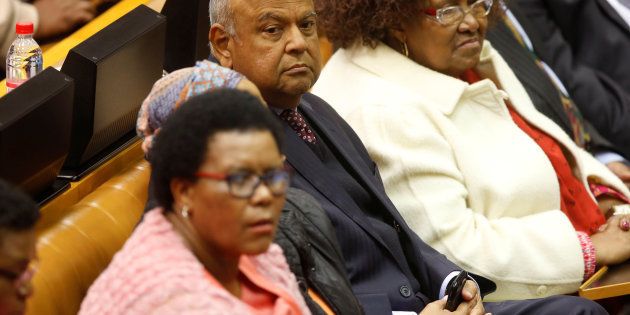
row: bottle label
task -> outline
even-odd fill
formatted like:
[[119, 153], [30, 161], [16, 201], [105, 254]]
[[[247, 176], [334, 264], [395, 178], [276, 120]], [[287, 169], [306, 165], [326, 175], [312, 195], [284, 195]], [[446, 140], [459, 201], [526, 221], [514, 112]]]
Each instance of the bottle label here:
[[10, 92], [19, 86], [23, 83], [25, 82], [25, 80], [23, 81], [11, 82], [7, 80], [6, 83], [6, 92], [8, 93]]
[[42, 51], [35, 41], [30, 37], [18, 36], [9, 49], [9, 50], [6, 62], [6, 81], [7, 91], [10, 91], [16, 88], [24, 82], [38, 73], [42, 71]]
[[9, 88], [14, 89], [16, 88], [24, 82], [12, 82], [6, 81], [6, 86]]

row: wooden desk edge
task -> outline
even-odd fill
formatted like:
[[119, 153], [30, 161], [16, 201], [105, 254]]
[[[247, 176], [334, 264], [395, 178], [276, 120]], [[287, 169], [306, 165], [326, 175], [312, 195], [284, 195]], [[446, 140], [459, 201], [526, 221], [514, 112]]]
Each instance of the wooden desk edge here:
[[591, 277], [584, 283], [579, 287], [579, 296], [592, 300], [596, 300], [613, 297], [625, 295], [630, 291], [630, 282], [626, 282], [602, 286], [601, 287], [589, 288], [592, 284], [603, 277], [609, 269], [606, 265], [599, 270]]

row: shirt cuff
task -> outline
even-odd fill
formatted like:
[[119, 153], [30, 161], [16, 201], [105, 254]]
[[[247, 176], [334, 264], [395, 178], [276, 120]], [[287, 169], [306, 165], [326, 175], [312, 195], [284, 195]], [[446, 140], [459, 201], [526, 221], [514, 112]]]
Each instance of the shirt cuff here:
[[630, 200], [625, 196], [621, 193], [610, 187], [603, 185], [589, 182], [589, 187], [595, 198], [599, 198], [602, 196], [607, 196], [615, 198], [626, 203], [630, 203]]
[[[443, 298], [446, 292], [445, 292], [447, 287], [451, 280], [457, 276], [462, 271], [454, 271], [445, 277], [445, 278], [440, 288], [438, 300]], [[476, 285], [478, 289], [479, 294], [481, 295], [480, 287], [479, 286], [475, 279], [469, 276], [468, 275], [468, 279], [473, 281]]]
[[584, 280], [586, 280], [594, 274], [596, 270], [596, 252], [591, 239], [586, 233], [577, 231], [577, 236], [582, 250], [584, 262]]
[[604, 164], [606, 164], [614, 162], [622, 162], [626, 163], [629, 161], [626, 161], [624, 157], [614, 152], [610, 151], [603, 151], [599, 152], [594, 155], [597, 160]]

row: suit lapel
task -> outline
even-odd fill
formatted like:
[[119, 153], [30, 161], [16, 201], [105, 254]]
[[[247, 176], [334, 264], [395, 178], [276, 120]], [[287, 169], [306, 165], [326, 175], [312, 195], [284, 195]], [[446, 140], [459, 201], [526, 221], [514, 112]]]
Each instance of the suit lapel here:
[[365, 161], [357, 158], [360, 154], [355, 148], [350, 139], [341, 137], [346, 134], [342, 130], [338, 130], [338, 125], [327, 117], [323, 115], [317, 115], [313, 110], [312, 104], [307, 101], [303, 101], [303, 111], [305, 115], [316, 127], [323, 135], [330, 144], [342, 155], [343, 159], [347, 161], [354, 171], [359, 177], [359, 182], [363, 185], [387, 207], [388, 203], [383, 198], [384, 191], [375, 186], [373, 174], [366, 174], [365, 170], [371, 169], [372, 165], [365, 164]]
[[[392, 253], [389, 246], [375, 231], [363, 212], [348, 193], [329, 175], [329, 171], [306, 143], [298, 137], [296, 133], [288, 125], [284, 124], [287, 147], [287, 162], [306, 180], [318, 191], [343, 212], [368, 234], [380, 244], [402, 268], [402, 262], [399, 260], [405, 257], [398, 257]], [[358, 163], [363, 162], [353, 157], [347, 150], [354, 146], [349, 139], [343, 142], [337, 138], [343, 137], [345, 133], [339, 130], [334, 122], [321, 115], [317, 115], [313, 110], [310, 104], [303, 100], [300, 107], [309, 123], [315, 126], [320, 133], [319, 135], [325, 137], [330, 146], [336, 148], [348, 162], [356, 173], [359, 174], [360, 180], [365, 183], [370, 192], [380, 200], [398, 222], [404, 222], [396, 211], [391, 211], [390, 204], [383, 202], [383, 195], [366, 176]], [[355, 157], [360, 153], [354, 152]]]
[[[315, 104], [312, 104], [303, 98], [300, 107], [308, 122], [313, 124], [317, 129], [321, 136], [325, 137], [330, 146], [335, 148], [348, 163], [352, 169], [359, 176], [359, 184], [363, 185], [381, 204], [389, 213], [395, 221], [389, 223], [399, 225], [405, 233], [413, 233], [395, 207], [388, 198], [383, 187], [375, 182], [375, 176], [364, 171], [371, 169], [371, 165], [366, 165], [364, 160], [358, 157], [368, 153], [362, 153], [357, 151], [351, 139], [349, 139], [344, 131], [340, 130], [340, 126], [327, 115], [318, 115], [314, 108]], [[406, 257], [399, 257], [393, 253], [380, 236], [373, 232], [373, 229], [362, 213], [359, 218], [351, 216], [365, 231], [380, 242], [394, 259], [400, 268], [404, 270], [406, 265], [403, 261]], [[362, 212], [343, 188], [339, 187], [333, 182], [329, 180], [328, 183], [322, 183], [326, 188], [331, 189], [326, 196], [329, 198], [334, 197], [341, 191], [343, 191], [343, 196], [349, 198], [354, 209]], [[327, 170], [322, 170], [324, 172], [314, 172], [313, 176], [322, 176]], [[299, 141], [304, 145], [306, 145], [303, 141]], [[345, 212], [345, 208], [339, 207]], [[296, 135], [294, 138], [300, 140]]]
[[615, 9], [609, 4], [607, 0], [596, 0], [597, 5], [601, 8], [601, 10], [623, 30], [627, 34], [630, 32], [628, 24], [623, 19]]
[[[488, 36], [496, 49], [500, 51], [506, 61], [529, 93], [535, 93], [543, 100], [547, 103], [547, 110], [540, 108], [540, 104], [535, 104], [539, 111], [554, 115], [558, 119], [552, 119], [556, 122], [567, 132], [571, 133], [572, 128], [559, 96], [559, 92], [556, 88], [554, 84], [544, 71], [535, 63], [534, 58], [514, 37], [511, 31], [502, 21], [493, 27], [495, 27]], [[540, 40], [535, 36], [535, 32], [531, 32], [532, 28], [528, 24], [528, 20], [521, 15], [516, 3], [510, 2], [510, 9], [527, 34], [535, 50], [540, 46]]]
[[348, 163], [355, 173], [358, 174], [360, 184], [367, 189], [372, 195], [378, 199], [383, 206], [399, 224], [404, 224], [404, 221], [398, 212], [388, 198], [382, 186], [375, 183], [375, 178], [373, 174], [367, 173], [364, 171], [371, 169], [372, 165], [365, 164], [365, 161], [359, 158], [362, 154], [356, 150], [351, 140], [345, 137], [346, 133], [339, 129], [338, 124], [325, 115], [318, 115], [315, 111], [312, 104], [304, 99], [301, 106], [302, 111], [309, 122], [316, 126], [317, 130], [325, 137], [328, 143], [337, 150]]
[[362, 214], [358, 206], [340, 185], [329, 175], [329, 171], [306, 143], [296, 135], [296, 133], [288, 125], [284, 124], [287, 147], [287, 161], [294, 170], [298, 173], [318, 191], [356, 223], [364, 229], [369, 234], [380, 242], [386, 247], [382, 239], [374, 231], [370, 224]]

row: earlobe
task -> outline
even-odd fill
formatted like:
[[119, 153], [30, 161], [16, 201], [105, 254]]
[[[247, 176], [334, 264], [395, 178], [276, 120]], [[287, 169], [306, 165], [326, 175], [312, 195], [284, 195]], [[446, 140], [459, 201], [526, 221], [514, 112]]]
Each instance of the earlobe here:
[[389, 28], [387, 32], [388, 33], [388, 37], [400, 43], [406, 43], [406, 41], [407, 41], [405, 32], [400, 28]]
[[409, 58], [409, 51], [407, 43], [407, 36], [403, 29], [397, 28], [389, 28], [387, 31], [387, 37], [385, 41], [386, 44], [400, 53]]
[[232, 68], [232, 56], [230, 48], [230, 44], [232, 40], [232, 38], [226, 31], [224, 26], [216, 23], [211, 26], [209, 34], [209, 40], [212, 46], [212, 51], [213, 55], [219, 62], [222, 66], [228, 68]]
[[178, 178], [173, 178], [170, 183], [170, 187], [171, 193], [173, 197], [173, 204], [172, 206], [173, 210], [177, 211], [185, 205], [189, 207], [192, 205], [193, 196], [194, 192], [194, 184], [187, 180]]

